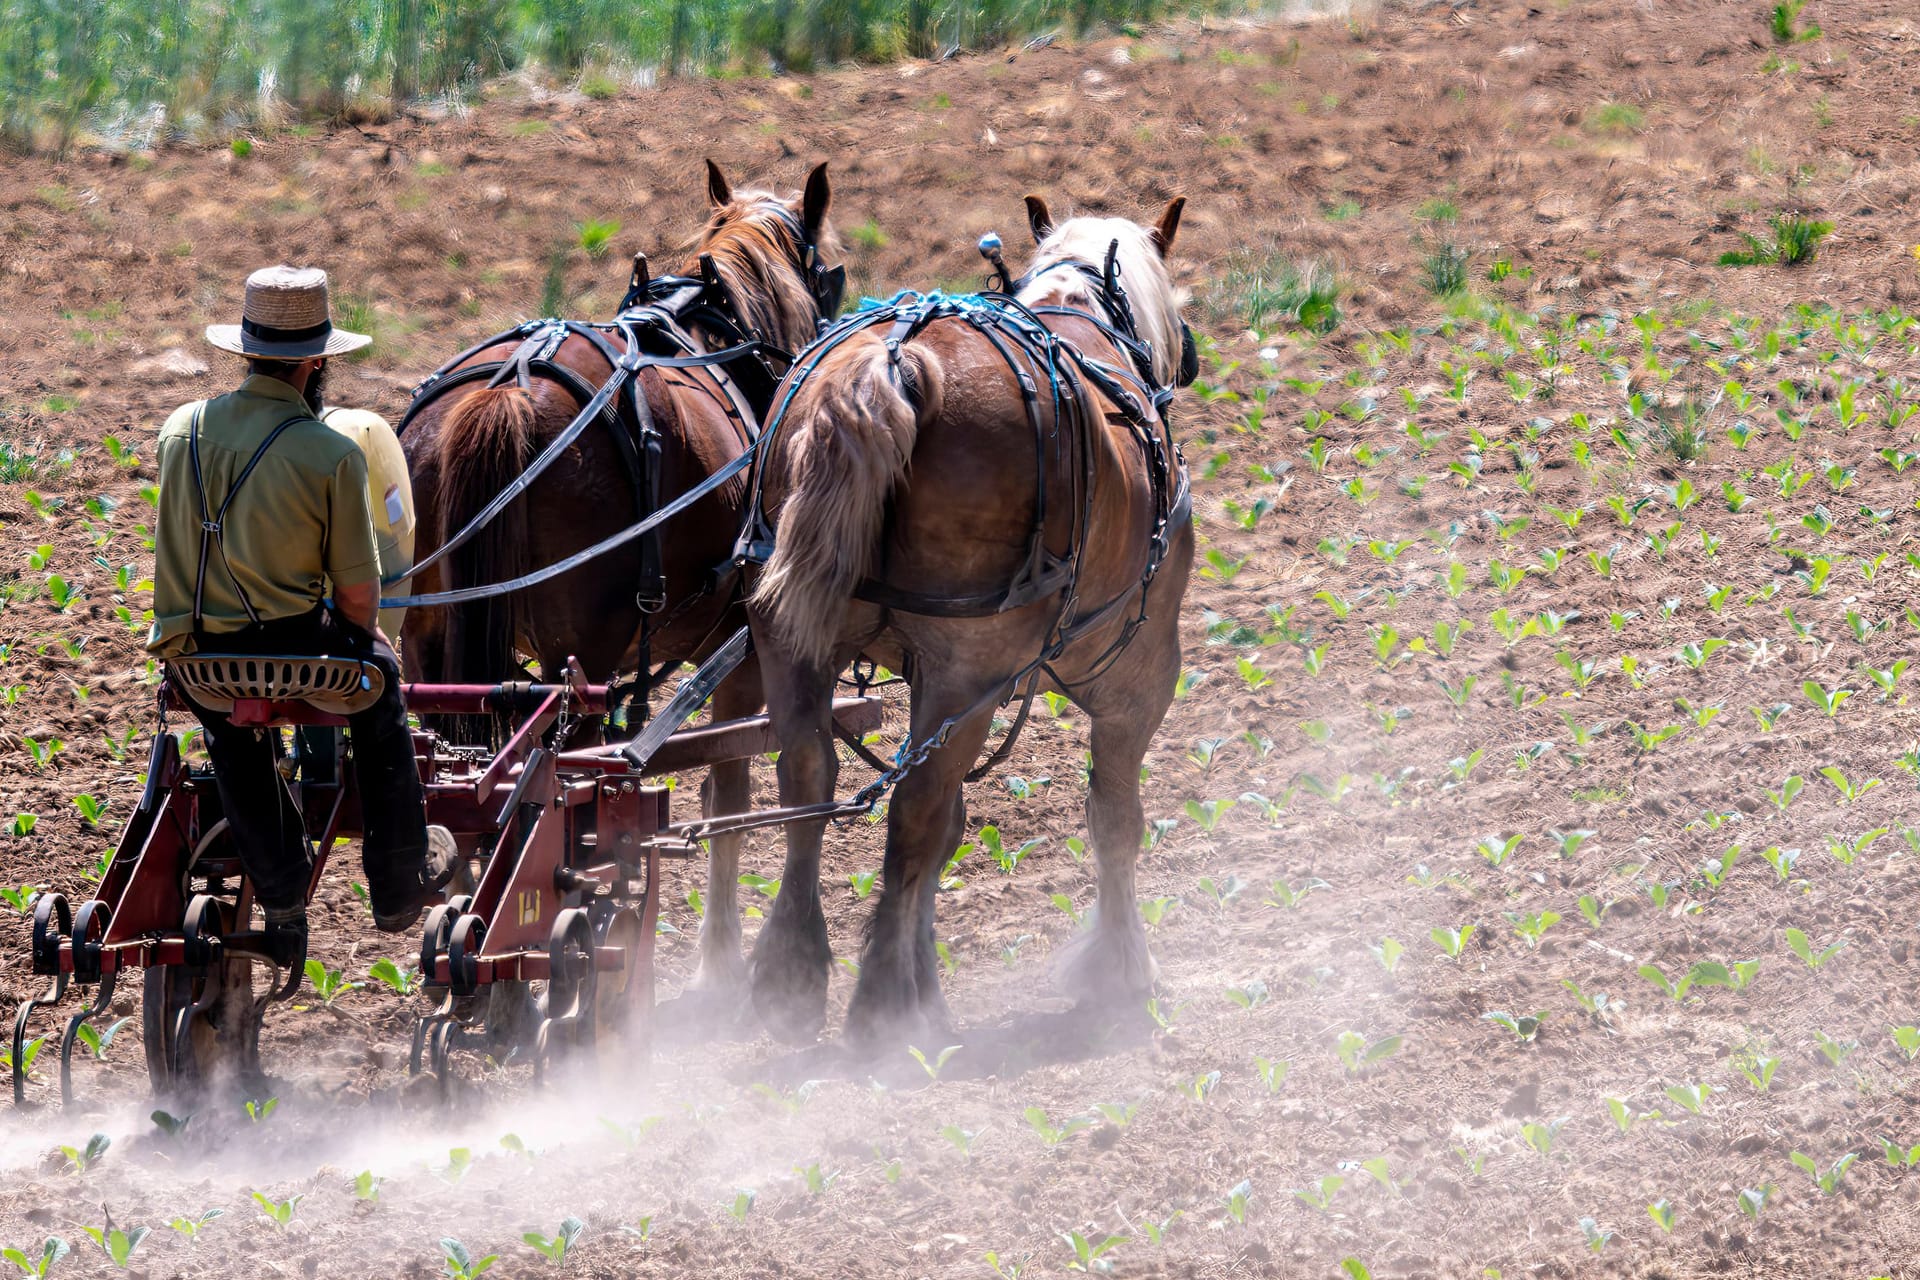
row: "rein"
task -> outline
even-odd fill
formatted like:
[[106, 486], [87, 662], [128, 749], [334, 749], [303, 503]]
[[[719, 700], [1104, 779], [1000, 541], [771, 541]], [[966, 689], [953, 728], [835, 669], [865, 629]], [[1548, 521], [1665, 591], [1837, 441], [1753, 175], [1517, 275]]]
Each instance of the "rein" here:
[[[727, 369], [745, 360], [771, 383], [780, 375], [771, 365], [790, 366], [793, 356], [748, 330], [709, 257], [702, 257], [702, 276], [646, 278], [641, 259], [614, 321], [596, 324], [553, 319], [526, 322], [462, 352], [423, 380], [395, 431], [398, 435], [429, 404], [454, 389], [486, 378], [489, 386], [528, 385], [535, 375], [555, 381], [584, 403], [573, 419], [529, 464], [523, 472], [436, 550], [406, 573], [382, 580], [387, 587], [414, 578], [480, 533], [566, 451], [595, 419], [605, 420], [627, 463], [642, 519], [626, 529], [558, 563], [510, 581], [392, 599], [381, 607], [422, 607], [459, 604], [498, 596], [544, 582], [653, 531], [666, 519], [714, 489], [750, 462], [753, 448], [691, 492], [656, 511], [659, 437], [636, 380], [643, 369], [706, 369], [725, 393], [724, 407], [751, 442], [757, 437], [758, 412]], [[554, 358], [561, 345], [574, 335], [593, 343], [613, 371], [597, 389]], [[644, 612], [656, 613], [666, 604], [656, 545], [650, 539], [643, 553], [642, 584], [636, 600]], [[731, 345], [704, 353], [688, 330], [696, 325], [731, 339]], [[506, 359], [459, 367], [475, 355], [511, 341], [517, 345]], [[822, 273], [804, 236], [798, 236], [810, 292]]]

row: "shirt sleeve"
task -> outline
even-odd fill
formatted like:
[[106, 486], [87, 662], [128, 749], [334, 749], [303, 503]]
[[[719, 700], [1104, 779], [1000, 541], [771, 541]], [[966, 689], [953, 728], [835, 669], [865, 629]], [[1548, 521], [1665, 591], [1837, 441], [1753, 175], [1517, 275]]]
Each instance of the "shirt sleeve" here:
[[332, 477], [328, 502], [328, 531], [324, 564], [328, 578], [337, 586], [355, 586], [377, 580], [380, 573], [372, 514], [369, 505], [367, 469], [364, 454], [353, 448], [340, 461]]

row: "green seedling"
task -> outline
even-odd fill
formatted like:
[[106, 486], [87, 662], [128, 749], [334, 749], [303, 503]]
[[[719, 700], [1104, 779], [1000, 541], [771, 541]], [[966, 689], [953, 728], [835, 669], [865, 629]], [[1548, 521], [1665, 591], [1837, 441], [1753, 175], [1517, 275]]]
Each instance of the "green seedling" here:
[[261, 1192], [253, 1192], [252, 1198], [260, 1208], [263, 1216], [277, 1227], [284, 1228], [291, 1222], [300, 1201], [306, 1197], [296, 1194], [283, 1201], [276, 1201]]
[[1843, 803], [1852, 804], [1882, 784], [1882, 779], [1875, 778], [1856, 783], [1837, 767], [1829, 766], [1821, 769], [1820, 773], [1839, 791]]
[[1559, 855], [1562, 859], [1572, 859], [1576, 857], [1580, 848], [1589, 840], [1598, 835], [1597, 831], [1593, 829], [1578, 828], [1566, 831], [1555, 828], [1547, 832], [1548, 836], [1555, 840], [1558, 847]]
[[1029, 1125], [1049, 1149], [1054, 1148], [1073, 1135], [1093, 1128], [1098, 1119], [1091, 1115], [1077, 1115], [1069, 1117], [1057, 1125], [1053, 1124], [1046, 1110], [1038, 1106], [1030, 1106], [1022, 1113]]
[[1308, 1187], [1293, 1189], [1292, 1194], [1310, 1207], [1323, 1212], [1329, 1209], [1335, 1195], [1345, 1185], [1346, 1177], [1336, 1174], [1329, 1174], [1318, 1179]]
[[1640, 1111], [1630, 1106], [1625, 1099], [1616, 1097], [1604, 1098], [1610, 1117], [1620, 1133], [1629, 1133], [1635, 1125], [1643, 1121], [1661, 1119], [1660, 1111]]
[[490, 1255], [477, 1259], [473, 1258], [468, 1249], [457, 1238], [445, 1237], [440, 1240], [446, 1273], [450, 1280], [475, 1280], [491, 1268], [498, 1260], [498, 1255]]
[[109, 1217], [107, 1224], [102, 1228], [82, 1227], [83, 1231], [99, 1246], [116, 1268], [124, 1270], [128, 1267], [132, 1256], [149, 1233], [151, 1228], [138, 1226], [126, 1231], [113, 1226]]
[[1462, 952], [1476, 930], [1476, 925], [1468, 924], [1457, 928], [1437, 927], [1430, 931], [1430, 937], [1449, 959], [1458, 960]]
[[1493, 834], [1483, 837], [1475, 847], [1476, 851], [1492, 865], [1496, 867], [1503, 866], [1512, 856], [1524, 839], [1524, 832], [1508, 837]]
[[1592, 1216], [1580, 1218], [1579, 1226], [1590, 1252], [1598, 1255], [1614, 1237], [1613, 1232], [1602, 1229]]
[[1767, 790], [1766, 795], [1777, 811], [1784, 812], [1804, 787], [1804, 779], [1797, 775], [1790, 775], [1783, 783], [1779, 791]]
[[970, 1159], [972, 1146], [984, 1129], [969, 1130], [957, 1125], [948, 1125], [940, 1129], [938, 1133], [966, 1158]]
[[1228, 1000], [1242, 1010], [1250, 1012], [1268, 1002], [1270, 996], [1266, 983], [1256, 979], [1241, 987], [1228, 987], [1225, 993]]
[[1513, 1015], [1501, 1009], [1483, 1014], [1482, 1018], [1507, 1030], [1523, 1043], [1532, 1043], [1536, 1038], [1545, 1020], [1550, 1016], [1548, 1011], [1537, 1011], [1531, 1014]]
[[757, 1200], [757, 1190], [750, 1188], [737, 1189], [726, 1211], [737, 1223], [744, 1223]]
[[1768, 1183], [1758, 1188], [1744, 1188], [1737, 1194], [1736, 1203], [1741, 1214], [1756, 1222], [1761, 1218], [1776, 1188], [1774, 1184]]
[[363, 984], [346, 981], [343, 970], [327, 968], [320, 960], [310, 958], [305, 962], [304, 971], [308, 982], [325, 1006], [331, 1007], [336, 1000], [350, 991], [360, 989]]
[[1073, 1259], [1066, 1264], [1068, 1270], [1086, 1273], [1095, 1272], [1105, 1273], [1111, 1270], [1112, 1264], [1105, 1256], [1132, 1239], [1126, 1235], [1108, 1235], [1095, 1242], [1076, 1231], [1061, 1232], [1061, 1237], [1073, 1253]]
[[573, 1215], [564, 1219], [555, 1235], [548, 1237], [537, 1231], [523, 1232], [522, 1240], [539, 1254], [557, 1265], [563, 1265], [568, 1251], [586, 1230], [585, 1222]]
[[1221, 1071], [1215, 1070], [1199, 1075], [1180, 1087], [1183, 1092], [1197, 1102], [1205, 1103], [1209, 1100], [1221, 1082], [1222, 1076]]
[[990, 1250], [983, 1253], [983, 1258], [998, 1280], [1018, 1280], [1026, 1271], [1031, 1261], [1032, 1254], [1024, 1254], [1016, 1259], [1010, 1255], [1004, 1259], [995, 1251]]
[[1544, 1122], [1531, 1122], [1521, 1125], [1521, 1136], [1528, 1145], [1544, 1157], [1551, 1158], [1553, 1148], [1562, 1130], [1571, 1117], [1562, 1117]]
[[1403, 1047], [1404, 1036], [1392, 1035], [1371, 1042], [1359, 1032], [1350, 1030], [1341, 1033], [1336, 1044], [1336, 1054], [1351, 1075], [1358, 1075], [1367, 1067], [1392, 1057]]
[[1701, 1115], [1712, 1095], [1720, 1091], [1718, 1087], [1705, 1083], [1666, 1086], [1664, 1092], [1666, 1096], [1691, 1114]]
[[1834, 1067], [1838, 1067], [1854, 1052], [1859, 1048], [1859, 1040], [1840, 1040], [1816, 1030], [1814, 1034], [1816, 1046]]
[[379, 1199], [380, 1188], [386, 1179], [374, 1175], [370, 1170], [363, 1170], [353, 1178], [349, 1185], [352, 1193], [357, 1200], [372, 1201]]
[[1880, 1142], [1887, 1165], [1898, 1168], [1911, 1168], [1920, 1165], [1920, 1144], [1908, 1145], [1888, 1137], [1880, 1137]]
[[1563, 918], [1559, 913], [1550, 910], [1524, 915], [1517, 913], [1504, 913], [1518, 935], [1527, 942], [1529, 950], [1537, 949], [1544, 933]]
[[1846, 688], [1836, 687], [1830, 690], [1816, 680], [1806, 680], [1802, 686], [1803, 692], [1809, 700], [1825, 712], [1828, 718], [1835, 718], [1845, 702], [1853, 696], [1854, 691]]
[[1250, 1178], [1237, 1184], [1222, 1199], [1229, 1218], [1237, 1225], [1244, 1226], [1247, 1212], [1250, 1207], [1253, 1194]]
[[71, 1170], [76, 1175], [83, 1174], [104, 1155], [111, 1145], [111, 1140], [106, 1134], [96, 1133], [80, 1148], [61, 1145], [58, 1149], [66, 1159]]
[[12, 1263], [26, 1276], [33, 1277], [37, 1280], [43, 1280], [51, 1268], [71, 1253], [70, 1245], [63, 1238], [50, 1236], [45, 1239], [38, 1254], [30, 1256], [26, 1251], [11, 1247], [0, 1250], [0, 1258]]
[[1670, 1234], [1675, 1220], [1675, 1210], [1670, 1200], [1664, 1198], [1647, 1205], [1647, 1215], [1665, 1233]]
[[403, 968], [393, 960], [384, 958], [375, 962], [368, 971], [368, 976], [386, 986], [397, 994], [403, 996], [411, 995], [419, 986], [422, 977], [417, 969]]
[[90, 1023], [83, 1024], [76, 1030], [76, 1039], [87, 1048], [91, 1056], [96, 1060], [105, 1060], [107, 1050], [119, 1030], [129, 1022], [130, 1018], [121, 1018], [102, 1027], [97, 1027]]
[[942, 1071], [949, 1061], [963, 1046], [955, 1044], [942, 1048], [930, 1060], [927, 1054], [917, 1047], [909, 1046], [907, 1050], [931, 1080], [938, 1080]]
[[1803, 931], [1790, 927], [1785, 932], [1785, 939], [1790, 950], [1811, 970], [1817, 970], [1823, 967], [1845, 948], [1849, 940], [1845, 937], [1824, 948], [1818, 948]]
[[1848, 1151], [1823, 1172], [1810, 1156], [1794, 1150], [1788, 1158], [1796, 1169], [1808, 1175], [1823, 1196], [1832, 1196], [1859, 1157], [1859, 1151]]
[[1384, 937], [1378, 944], [1366, 944], [1370, 952], [1386, 973], [1393, 975], [1405, 949], [1403, 944], [1390, 937]]
[[172, 1219], [167, 1225], [185, 1238], [190, 1246], [197, 1244], [199, 1233], [212, 1221], [225, 1215], [225, 1210], [219, 1207], [211, 1207], [197, 1217], [180, 1216]]

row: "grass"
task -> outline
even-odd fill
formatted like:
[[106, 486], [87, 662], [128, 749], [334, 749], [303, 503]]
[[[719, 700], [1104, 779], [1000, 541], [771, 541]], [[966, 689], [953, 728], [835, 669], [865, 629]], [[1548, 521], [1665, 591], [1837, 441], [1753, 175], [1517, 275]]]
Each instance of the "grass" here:
[[1797, 26], [1799, 17], [1808, 0], [1783, 0], [1773, 6], [1769, 14], [1769, 25], [1772, 36], [1776, 42], [1787, 44], [1806, 42], [1819, 38], [1822, 32], [1820, 27], [1810, 22], [1804, 27]]
[[1470, 253], [1450, 240], [1442, 239], [1434, 242], [1422, 253], [1421, 266], [1423, 283], [1428, 292], [1438, 298], [1450, 298], [1458, 295], [1466, 289], [1469, 275]]
[[931, 56], [957, 44], [964, 49], [996, 49], [1040, 31], [1113, 29], [1168, 14], [1238, 13], [1252, 7], [1243, 0], [1204, 0], [1178, 7], [1149, 0], [1079, 0], [1068, 9], [1042, 0], [989, 0], [961, 11], [916, 0], [852, 0], [835, 4], [774, 4], [761, 0], [674, 0], [637, 4], [616, 0], [529, 0], [508, 4], [423, 4], [416, 0], [254, 0], [103, 0], [82, 8], [28, 0], [9, 19], [0, 66], [0, 134], [13, 144], [63, 151], [89, 134], [140, 145], [167, 129], [209, 130], [216, 121], [238, 156], [252, 145], [231, 130], [309, 120], [384, 120], [415, 98], [472, 97], [487, 80], [523, 70], [596, 99], [614, 96], [645, 74], [759, 75], [776, 66], [798, 73], [834, 63]]
[[1640, 108], [1629, 103], [1606, 101], [1587, 114], [1586, 127], [1592, 133], [1603, 136], [1624, 136], [1636, 133], [1644, 127], [1644, 113]]
[[1236, 255], [1209, 296], [1209, 306], [1217, 316], [1236, 316], [1247, 327], [1261, 332], [1280, 324], [1292, 324], [1317, 334], [1331, 333], [1341, 322], [1340, 298], [1346, 290], [1331, 265], [1324, 261], [1299, 262], [1273, 251], [1262, 255]]
[[1798, 214], [1782, 213], [1771, 217], [1772, 239], [1765, 239], [1746, 233], [1741, 233], [1747, 247], [1722, 254], [1718, 263], [1723, 266], [1743, 266], [1766, 265], [1794, 266], [1811, 262], [1817, 257], [1818, 245], [1835, 230], [1834, 223], [1804, 218]]

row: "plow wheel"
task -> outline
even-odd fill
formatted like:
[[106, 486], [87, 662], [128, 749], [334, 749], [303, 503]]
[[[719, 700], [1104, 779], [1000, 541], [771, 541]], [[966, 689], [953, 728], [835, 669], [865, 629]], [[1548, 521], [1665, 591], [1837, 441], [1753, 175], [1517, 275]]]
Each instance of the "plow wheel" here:
[[594, 1041], [597, 976], [595, 969], [595, 935], [587, 910], [572, 907], [557, 914], [550, 934], [546, 1018], [540, 1025], [532, 1051], [536, 1083], [540, 1082], [551, 1064], [591, 1047]]
[[142, 1031], [150, 1082], [156, 1097], [190, 1098], [222, 1073], [232, 1072], [244, 1079], [258, 1075], [259, 1003], [253, 989], [253, 963], [247, 957], [221, 955], [209, 944], [231, 926], [233, 906], [201, 894], [188, 908], [185, 933], [188, 953], [197, 963], [153, 966], [145, 972], [142, 1011]]
[[598, 900], [590, 912], [597, 945], [622, 948], [627, 961], [619, 971], [597, 973], [593, 1005], [594, 1036], [603, 1070], [610, 1076], [630, 1072], [634, 1061], [647, 1061], [653, 1001], [653, 975], [640, 913], [630, 908], [602, 907]]

